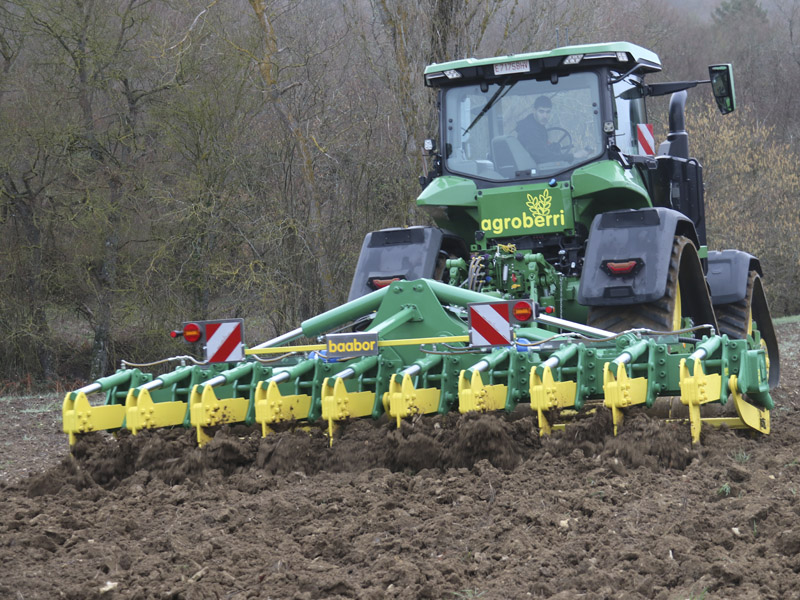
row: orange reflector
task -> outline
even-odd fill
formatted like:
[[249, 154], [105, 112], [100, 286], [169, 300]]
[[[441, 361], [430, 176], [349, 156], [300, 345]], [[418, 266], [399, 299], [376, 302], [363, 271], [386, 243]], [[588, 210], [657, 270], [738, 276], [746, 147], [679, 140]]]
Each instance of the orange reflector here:
[[524, 322], [530, 320], [533, 315], [533, 310], [530, 302], [520, 301], [514, 304], [512, 308], [512, 313], [514, 318], [518, 321]]
[[202, 332], [200, 326], [195, 323], [187, 323], [184, 327], [183, 332], [183, 336], [186, 341], [192, 343], [196, 342], [200, 340], [202, 336]]

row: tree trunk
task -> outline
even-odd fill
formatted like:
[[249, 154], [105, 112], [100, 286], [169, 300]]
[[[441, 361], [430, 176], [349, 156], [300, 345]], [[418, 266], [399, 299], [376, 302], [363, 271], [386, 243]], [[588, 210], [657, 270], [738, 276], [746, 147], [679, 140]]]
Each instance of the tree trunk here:
[[20, 193], [9, 175], [5, 174], [2, 179], [6, 192], [11, 199], [12, 213], [21, 230], [23, 240], [22, 247], [28, 248], [26, 269], [21, 278], [22, 282], [18, 293], [23, 296], [18, 303], [19, 311], [18, 318], [22, 321], [21, 336], [18, 346], [36, 357], [41, 375], [49, 379], [55, 375], [53, 355], [49, 345], [50, 333], [45, 307], [45, 297], [43, 279], [44, 270], [41, 232], [37, 224], [35, 211], [33, 207], [36, 194], [25, 181], [25, 190]]

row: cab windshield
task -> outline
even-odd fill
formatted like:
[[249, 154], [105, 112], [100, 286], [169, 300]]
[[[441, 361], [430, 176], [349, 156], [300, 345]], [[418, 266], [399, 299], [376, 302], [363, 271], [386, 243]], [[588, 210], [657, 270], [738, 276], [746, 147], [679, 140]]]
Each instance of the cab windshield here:
[[598, 157], [604, 151], [598, 77], [593, 71], [561, 76], [555, 84], [550, 81], [518, 80], [502, 84], [464, 86], [446, 90], [444, 103], [445, 133], [444, 157], [448, 171], [469, 177], [497, 181], [546, 178]]

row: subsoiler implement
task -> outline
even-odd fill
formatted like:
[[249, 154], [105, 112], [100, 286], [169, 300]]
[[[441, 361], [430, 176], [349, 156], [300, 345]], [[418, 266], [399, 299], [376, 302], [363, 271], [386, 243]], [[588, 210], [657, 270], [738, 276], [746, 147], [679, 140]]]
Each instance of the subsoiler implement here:
[[[700, 331], [648, 332], [641, 330], [611, 333], [528, 310], [528, 323], [508, 319], [514, 336], [509, 345], [470, 346], [476, 324], [470, 329], [469, 310], [477, 304], [509, 305], [498, 298], [429, 280], [396, 282], [311, 319], [294, 331], [247, 350], [244, 361], [211, 365], [185, 365], [159, 377], [128, 367], [65, 396], [63, 407], [64, 429], [73, 445], [78, 435], [94, 431], [128, 429], [133, 435], [144, 429], [182, 426], [195, 429], [200, 446], [209, 440], [215, 425], [239, 423], [259, 426], [265, 436], [280, 422], [324, 423], [332, 443], [336, 424], [351, 419], [389, 415], [396, 423], [422, 413], [513, 411], [519, 404], [529, 404], [538, 416], [540, 435], [565, 426], [559, 417], [560, 409], [575, 413], [602, 406], [612, 411], [615, 435], [619, 430], [626, 409], [636, 406], [651, 407], [658, 397], [677, 396], [688, 409], [693, 442], [699, 442], [702, 424], [747, 428], [769, 434], [771, 402], [766, 354], [759, 343], [712, 333], [694, 338]], [[363, 333], [374, 335], [375, 342], [357, 356], [331, 357], [323, 344], [300, 346], [286, 345], [303, 337], [312, 339], [361, 319], [370, 320]], [[701, 417], [701, 406], [711, 403], [724, 404], [730, 399], [736, 410], [736, 417], [710, 418]], [[103, 404], [91, 405], [89, 395], [104, 394]], [[277, 354], [282, 355], [268, 363], [261, 358]]]

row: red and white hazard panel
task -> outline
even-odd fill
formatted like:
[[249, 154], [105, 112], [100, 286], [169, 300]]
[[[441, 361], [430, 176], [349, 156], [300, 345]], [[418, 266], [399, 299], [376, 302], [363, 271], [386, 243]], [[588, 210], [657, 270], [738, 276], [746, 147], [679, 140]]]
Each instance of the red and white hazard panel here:
[[510, 320], [510, 305], [506, 302], [474, 303], [469, 305], [470, 346], [479, 346], [511, 345], [512, 341], [512, 330]]
[[652, 124], [637, 124], [637, 135], [639, 147], [639, 153], [642, 155], [655, 156], [655, 149], [654, 130]]
[[243, 322], [240, 318], [235, 320], [211, 321], [205, 323], [206, 342], [205, 351], [207, 361], [212, 363], [240, 361], [244, 360], [243, 327]]

